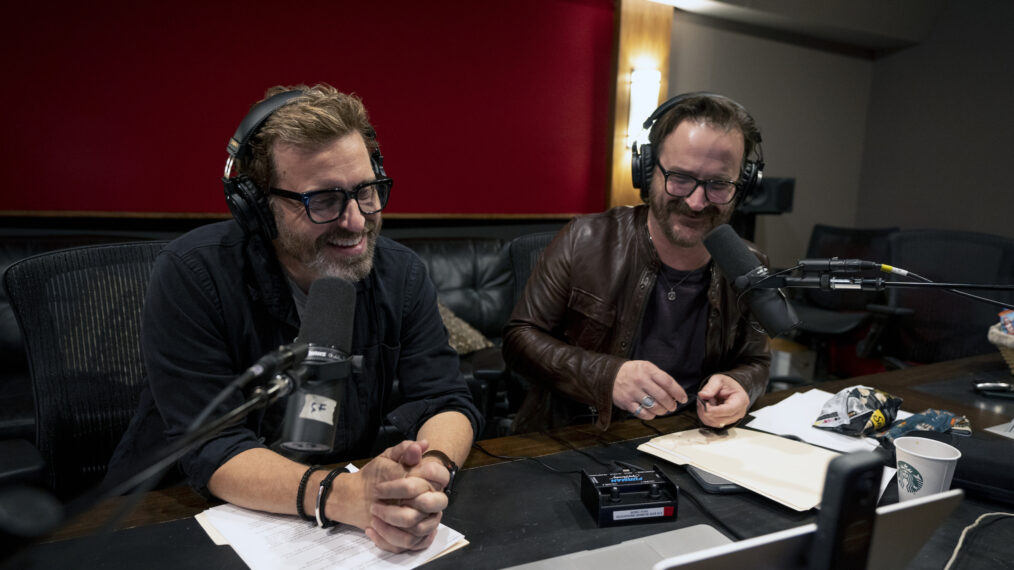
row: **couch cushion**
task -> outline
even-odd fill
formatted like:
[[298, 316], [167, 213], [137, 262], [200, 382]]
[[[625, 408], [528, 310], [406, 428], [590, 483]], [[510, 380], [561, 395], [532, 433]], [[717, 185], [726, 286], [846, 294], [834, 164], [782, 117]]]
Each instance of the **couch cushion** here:
[[496, 238], [405, 238], [398, 241], [415, 251], [423, 261], [443, 303], [456, 315], [496, 343], [502, 334], [502, 329], [512, 311], [513, 281], [508, 252], [508, 241]]

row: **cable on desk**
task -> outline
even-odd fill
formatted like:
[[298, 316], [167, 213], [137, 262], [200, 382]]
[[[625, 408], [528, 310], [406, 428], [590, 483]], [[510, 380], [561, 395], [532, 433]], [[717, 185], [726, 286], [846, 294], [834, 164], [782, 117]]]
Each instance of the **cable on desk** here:
[[998, 512], [993, 512], [989, 513], [986, 513], [978, 517], [972, 524], [965, 527], [960, 536], [952, 555], [944, 567], [944, 570], [949, 570], [959, 554], [968, 533], [975, 528], [986, 518], [991, 516], [1014, 517], [1014, 513]]
[[[568, 441], [551, 433], [543, 432], [543, 434], [571, 450], [583, 455], [604, 466], [608, 467], [612, 467], [612, 462], [606, 462], [598, 458], [583, 450], [578, 448]], [[607, 446], [612, 444], [610, 442]]]
[[488, 455], [495, 458], [507, 460], [528, 460], [533, 461], [545, 468], [556, 473], [569, 474], [579, 474], [583, 471], [577, 470], [563, 470], [555, 468], [540, 460], [538, 458], [526, 456], [509, 456], [496, 454], [484, 448], [478, 441], [472, 443], [475, 448]]
[[697, 508], [700, 511], [713, 521], [736, 540], [743, 540], [745, 537], [731, 528], [709, 509], [702, 504], [699, 499], [687, 490], [686, 487], [680, 487], [680, 495], [685, 497], [693, 503]]
[[652, 430], [658, 435], [664, 435], [664, 432], [663, 432], [656, 427], [652, 425], [646, 420], [641, 419], [640, 421], [643, 426], [648, 428]]

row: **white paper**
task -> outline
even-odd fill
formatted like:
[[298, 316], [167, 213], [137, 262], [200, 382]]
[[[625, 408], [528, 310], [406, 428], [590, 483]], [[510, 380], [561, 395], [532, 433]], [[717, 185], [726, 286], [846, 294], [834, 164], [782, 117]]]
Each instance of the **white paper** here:
[[419, 552], [396, 554], [381, 550], [372, 543], [362, 530], [344, 525], [325, 530], [297, 517], [250, 510], [228, 504], [205, 510], [203, 515], [228, 542], [251, 570], [297, 569], [302, 570], [331, 569], [337, 568], [406, 569], [421, 565], [458, 543], [466, 544], [463, 535], [441, 524], [435, 539], [428, 549]]
[[[841, 452], [871, 451], [880, 445], [875, 439], [868, 437], [856, 437], [813, 427], [813, 421], [819, 416], [822, 405], [834, 395], [816, 388], [805, 392], [797, 392], [778, 403], [752, 412], [754, 419], [745, 426], [777, 435], [793, 435], [808, 443]], [[910, 417], [911, 413], [898, 410], [898, 420]]]

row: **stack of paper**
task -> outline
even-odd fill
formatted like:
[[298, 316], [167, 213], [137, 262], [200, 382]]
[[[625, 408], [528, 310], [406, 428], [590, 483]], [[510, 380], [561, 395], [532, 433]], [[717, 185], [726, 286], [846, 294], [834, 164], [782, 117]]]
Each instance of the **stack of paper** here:
[[249, 510], [228, 504], [206, 510], [196, 518], [217, 543], [231, 545], [247, 566], [254, 570], [298, 569], [308, 570], [337, 568], [404, 569], [413, 568], [441, 555], [468, 544], [463, 535], [441, 524], [432, 545], [424, 551], [399, 554], [384, 551], [375, 546], [360, 529], [342, 525], [325, 531], [292, 515], [280, 515]]

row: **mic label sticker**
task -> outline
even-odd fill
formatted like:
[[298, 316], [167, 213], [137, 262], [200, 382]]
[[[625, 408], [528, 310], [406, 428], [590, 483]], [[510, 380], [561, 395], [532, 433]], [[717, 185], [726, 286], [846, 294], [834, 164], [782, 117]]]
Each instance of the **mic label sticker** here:
[[322, 422], [330, 425], [334, 425], [334, 415], [339, 403], [334, 399], [316, 394], [307, 393], [304, 398], [302, 408], [299, 415], [300, 418]]

